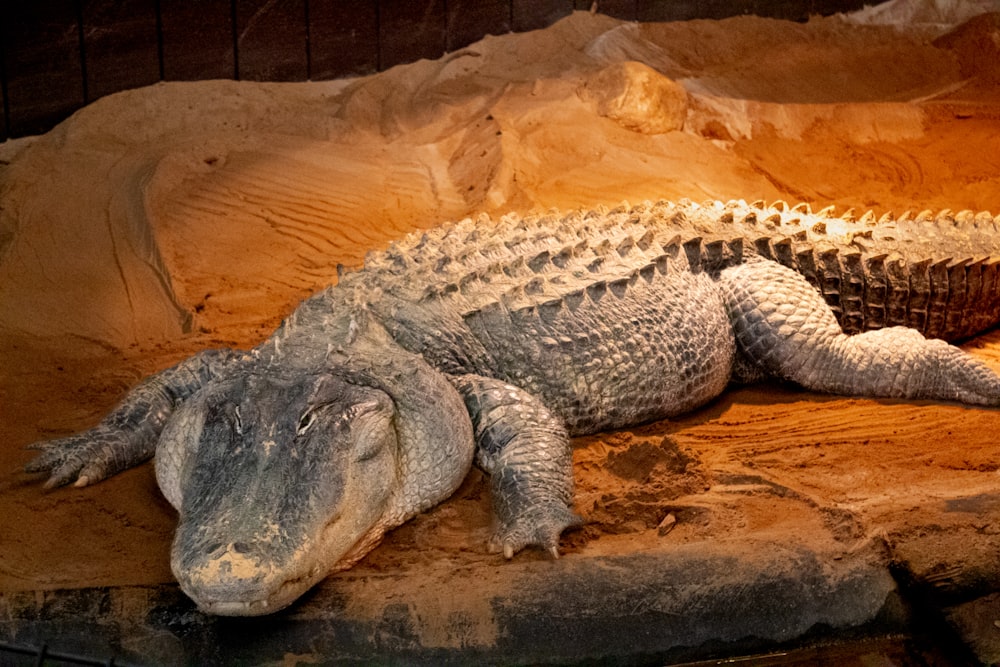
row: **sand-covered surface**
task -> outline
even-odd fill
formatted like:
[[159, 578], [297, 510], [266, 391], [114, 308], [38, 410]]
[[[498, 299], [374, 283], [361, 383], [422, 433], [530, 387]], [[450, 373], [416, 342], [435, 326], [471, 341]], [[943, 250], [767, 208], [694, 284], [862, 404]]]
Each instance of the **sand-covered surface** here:
[[[38, 481], [17, 471], [32, 456], [22, 446], [91, 426], [139, 379], [202, 348], [256, 344], [305, 296], [395, 237], [459, 217], [663, 198], [776, 200], [884, 211], [913, 209], [1000, 210], [1000, 14], [983, 15], [958, 25], [859, 25], [835, 16], [802, 24], [754, 18], [639, 25], [580, 12], [543, 31], [490, 38], [435, 61], [422, 61], [359, 80], [298, 84], [214, 82], [162, 84], [101, 99], [41, 138], [0, 146], [0, 333], [0, 591], [170, 582], [168, 551], [176, 516], [157, 491], [149, 464], [92, 487], [43, 492]], [[704, 543], [746, 545], [800, 541], [825, 552], [855, 550], [880, 539], [890, 546], [892, 557], [957, 586], [1000, 586], [960, 578], [991, 570], [1000, 536], [1000, 413], [955, 405], [828, 397], [769, 384], [734, 390], [688, 417], [575, 441], [576, 507], [589, 523], [563, 540], [567, 558]], [[480, 473], [474, 473], [454, 499], [394, 532], [358, 571], [397, 569], [416, 579], [426, 567], [479, 567], [502, 578], [501, 559], [484, 553], [489, 527], [489, 497]], [[965, 347], [1000, 371], [1000, 334], [986, 334]]]

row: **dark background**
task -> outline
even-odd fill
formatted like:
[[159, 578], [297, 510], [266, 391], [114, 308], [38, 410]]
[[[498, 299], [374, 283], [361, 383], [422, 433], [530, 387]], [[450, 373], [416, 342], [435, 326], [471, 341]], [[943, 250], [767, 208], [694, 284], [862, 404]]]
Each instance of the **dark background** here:
[[[489, 35], [542, 28], [575, 10], [590, 10], [592, 0], [0, 0], [0, 140], [45, 132], [79, 108], [104, 95], [165, 80], [233, 79], [279, 81], [323, 80], [368, 74], [420, 58], [435, 58]], [[860, 8], [865, 0], [602, 0], [596, 10], [619, 19], [646, 21], [681, 20], [750, 14], [800, 20], [814, 14], [827, 14]]]

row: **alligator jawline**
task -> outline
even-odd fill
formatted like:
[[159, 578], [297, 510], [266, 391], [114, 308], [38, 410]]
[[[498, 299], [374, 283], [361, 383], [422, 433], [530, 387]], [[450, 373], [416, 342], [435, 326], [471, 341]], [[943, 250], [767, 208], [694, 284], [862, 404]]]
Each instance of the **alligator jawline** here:
[[[349, 568], [359, 561], [381, 541], [385, 531], [377, 526], [373, 526], [369, 531], [364, 534], [331, 566], [325, 566], [317, 561], [307, 572], [288, 578], [264, 598], [252, 600], [215, 600], [207, 602], [199, 602], [199, 606], [204, 612], [216, 615], [243, 616], [270, 614], [289, 606], [307, 590], [333, 572], [341, 571]], [[328, 541], [327, 536], [339, 519], [339, 514], [324, 526], [319, 543], [322, 544]]]

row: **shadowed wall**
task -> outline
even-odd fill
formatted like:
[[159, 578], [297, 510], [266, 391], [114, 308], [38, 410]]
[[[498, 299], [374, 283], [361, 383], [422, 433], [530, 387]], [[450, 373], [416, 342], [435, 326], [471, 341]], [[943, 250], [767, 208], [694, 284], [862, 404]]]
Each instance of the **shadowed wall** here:
[[279, 81], [325, 80], [368, 74], [422, 58], [434, 58], [474, 42], [486, 35], [543, 28], [575, 10], [593, 9], [624, 20], [659, 21], [716, 18], [748, 13], [802, 21], [812, 14], [827, 14], [860, 8], [865, 0], [607, 0], [593, 3], [589, 0], [38, 0], [0, 4], [0, 140], [45, 132], [79, 108], [104, 95], [165, 80], [233, 79]]

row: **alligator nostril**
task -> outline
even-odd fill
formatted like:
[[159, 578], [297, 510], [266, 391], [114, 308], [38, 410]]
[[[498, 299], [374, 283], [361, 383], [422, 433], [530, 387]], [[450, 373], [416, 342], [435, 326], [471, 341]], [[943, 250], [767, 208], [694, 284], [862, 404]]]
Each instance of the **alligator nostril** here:
[[230, 545], [231, 550], [235, 553], [240, 554], [247, 554], [250, 550], [250, 546], [243, 542], [235, 542]]
[[213, 543], [205, 548], [205, 553], [212, 557], [217, 556], [220, 552], [224, 551], [226, 547], [221, 543]]

